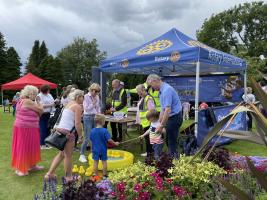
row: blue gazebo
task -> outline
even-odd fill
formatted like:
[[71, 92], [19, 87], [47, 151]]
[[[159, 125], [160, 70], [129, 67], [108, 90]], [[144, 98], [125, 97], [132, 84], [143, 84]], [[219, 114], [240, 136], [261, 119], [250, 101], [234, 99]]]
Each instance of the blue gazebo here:
[[[144, 74], [148, 75], [153, 73], [163, 76], [196, 75], [195, 108], [195, 122], [198, 123], [198, 114], [199, 92], [199, 75], [227, 73], [238, 73], [244, 75], [244, 86], [246, 89], [246, 69], [247, 69], [245, 60], [223, 52], [208, 46], [198, 41], [191, 38], [174, 28], [166, 33], [138, 47], [126, 52], [103, 61], [100, 66], [101, 78], [103, 73], [116, 73], [139, 74]], [[103, 82], [104, 79], [100, 78], [100, 82]], [[102, 86], [105, 83], [101, 83]]]

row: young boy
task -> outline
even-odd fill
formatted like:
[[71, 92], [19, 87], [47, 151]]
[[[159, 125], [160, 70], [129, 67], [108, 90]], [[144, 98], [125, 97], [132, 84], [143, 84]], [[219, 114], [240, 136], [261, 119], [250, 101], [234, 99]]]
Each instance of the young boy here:
[[107, 144], [108, 142], [113, 144], [117, 146], [119, 145], [119, 142], [115, 142], [112, 140], [110, 135], [107, 129], [102, 127], [105, 125], [105, 116], [102, 114], [96, 114], [95, 119], [95, 121], [96, 127], [92, 129], [90, 136], [90, 139], [92, 143], [92, 151], [94, 163], [93, 169], [96, 176], [98, 175], [98, 163], [100, 159], [102, 161], [103, 169], [103, 177], [107, 177]]
[[150, 128], [142, 135], [139, 137], [143, 138], [147, 135], [149, 134], [150, 144], [152, 144], [154, 152], [154, 157], [157, 161], [162, 153], [162, 151], [164, 143], [162, 135], [164, 133], [161, 133], [155, 132], [157, 126], [160, 124], [159, 119], [159, 112], [158, 112], [155, 110], [151, 110], [147, 113], [146, 117], [151, 123]]

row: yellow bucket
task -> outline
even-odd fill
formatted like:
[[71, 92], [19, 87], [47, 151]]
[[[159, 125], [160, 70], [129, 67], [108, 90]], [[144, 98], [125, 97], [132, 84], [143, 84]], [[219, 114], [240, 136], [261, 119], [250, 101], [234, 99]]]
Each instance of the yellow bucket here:
[[[127, 167], [133, 164], [134, 156], [132, 153], [126, 151], [120, 150], [110, 150], [110, 148], [107, 152], [108, 159], [107, 162], [107, 170], [110, 171], [116, 170], [118, 169]], [[89, 162], [89, 166], [93, 166], [94, 159], [93, 161], [92, 157], [92, 153], [90, 153], [88, 157]], [[102, 163], [103, 162], [99, 161], [98, 168], [100, 170], [104, 169], [103, 168]]]

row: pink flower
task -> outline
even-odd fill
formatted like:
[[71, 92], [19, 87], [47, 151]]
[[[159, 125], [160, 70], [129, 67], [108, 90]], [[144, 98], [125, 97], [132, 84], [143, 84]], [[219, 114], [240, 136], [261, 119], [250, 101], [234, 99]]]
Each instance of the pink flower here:
[[116, 194], [113, 190], [110, 194], [112, 196], [116, 196]]
[[119, 192], [124, 192], [125, 190], [125, 183], [121, 182], [117, 184], [116, 187]]
[[182, 197], [188, 194], [184, 188], [179, 186], [174, 186], [173, 189], [174, 193], [179, 197]]
[[126, 196], [123, 194], [122, 193], [119, 197], [119, 200], [126, 200]]
[[136, 184], [134, 187], [134, 191], [137, 192], [138, 192], [142, 189], [142, 185], [140, 184]]
[[162, 191], [163, 190], [163, 186], [161, 185], [157, 185], [156, 188], [158, 191]]
[[157, 177], [159, 177], [159, 174], [156, 172], [154, 172], [150, 174], [152, 176], [156, 178]]
[[149, 200], [151, 195], [150, 194], [150, 193], [146, 191], [147, 192], [140, 192], [139, 195], [139, 200]]

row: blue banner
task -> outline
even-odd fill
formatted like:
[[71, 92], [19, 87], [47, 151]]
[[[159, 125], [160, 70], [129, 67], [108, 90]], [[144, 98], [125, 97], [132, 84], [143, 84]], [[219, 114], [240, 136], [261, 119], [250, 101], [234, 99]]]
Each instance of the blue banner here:
[[[204, 76], [200, 77], [199, 92], [199, 101], [210, 102], [242, 102], [242, 96], [244, 92], [243, 85], [243, 78], [239, 75], [214, 75], [212, 76]], [[194, 76], [192, 77], [163, 77], [163, 81], [168, 83], [175, 88], [178, 93], [180, 97], [181, 101], [195, 101], [195, 85], [196, 77]]]
[[[229, 106], [223, 106], [211, 108], [204, 110], [200, 110], [199, 113], [198, 129], [197, 142], [199, 146], [201, 145], [208, 132], [210, 131], [214, 124], [221, 120], [222, 119], [230, 113], [235, 106], [236, 105], [233, 105]], [[247, 126], [246, 113], [245, 112], [237, 114], [233, 122], [232, 123], [228, 128], [228, 129], [233, 130], [247, 130]], [[217, 145], [221, 145], [229, 143], [233, 140], [232, 139], [227, 137], [221, 137], [218, 142]], [[216, 141], [218, 136], [214, 136], [210, 142], [210, 144], [212, 144]]]

